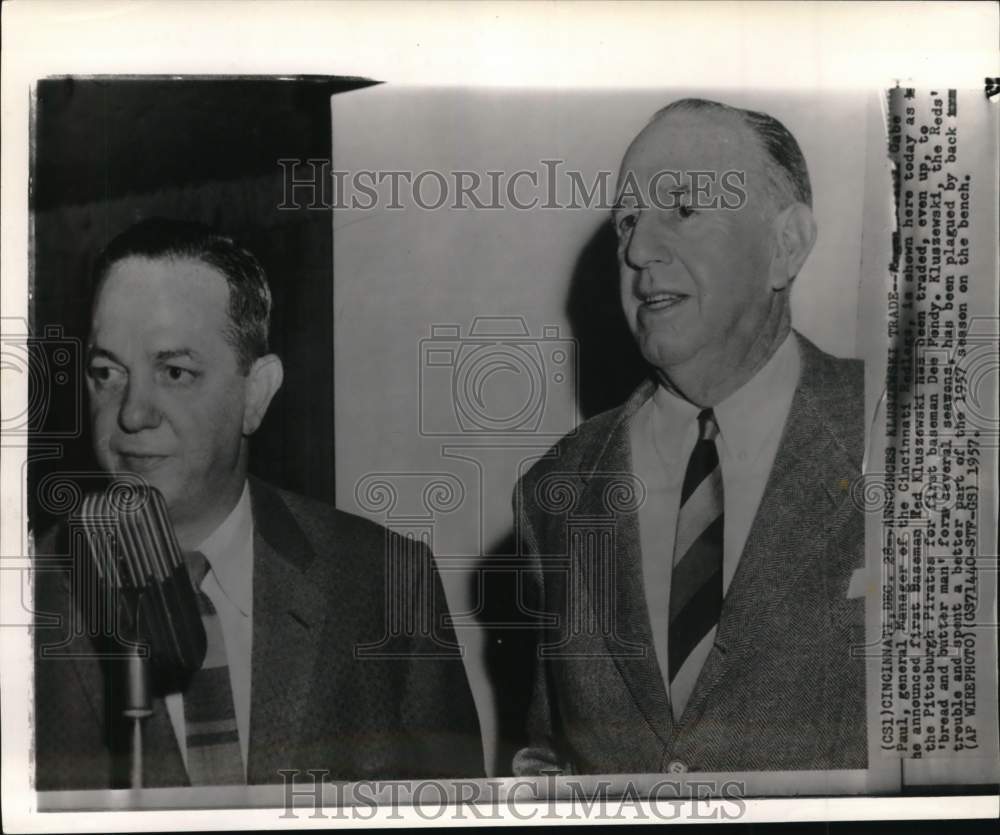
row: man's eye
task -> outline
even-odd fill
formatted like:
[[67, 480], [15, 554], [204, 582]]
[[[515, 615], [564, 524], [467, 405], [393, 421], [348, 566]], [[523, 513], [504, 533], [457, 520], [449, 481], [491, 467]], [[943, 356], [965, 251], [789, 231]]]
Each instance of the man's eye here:
[[125, 374], [123, 370], [111, 365], [94, 363], [87, 368], [87, 374], [96, 385], [106, 387], [119, 384], [124, 381]]
[[197, 376], [196, 372], [180, 366], [172, 365], [164, 366], [163, 372], [168, 382], [183, 384], [193, 381]]
[[615, 225], [617, 230], [620, 235], [623, 235], [632, 230], [635, 226], [636, 222], [636, 218], [635, 214], [622, 214], [617, 220]]
[[671, 209], [676, 209], [677, 216], [683, 219], [687, 219], [697, 213], [696, 209], [691, 205], [691, 196], [686, 190], [674, 190], [667, 193], [668, 200], [665, 207]]

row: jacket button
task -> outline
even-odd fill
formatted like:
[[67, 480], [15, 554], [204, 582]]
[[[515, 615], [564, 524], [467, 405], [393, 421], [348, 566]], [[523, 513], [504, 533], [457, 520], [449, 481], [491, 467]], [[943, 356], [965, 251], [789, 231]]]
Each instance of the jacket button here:
[[667, 767], [667, 772], [675, 774], [686, 773], [688, 769], [687, 765], [683, 762], [678, 760], [672, 760]]

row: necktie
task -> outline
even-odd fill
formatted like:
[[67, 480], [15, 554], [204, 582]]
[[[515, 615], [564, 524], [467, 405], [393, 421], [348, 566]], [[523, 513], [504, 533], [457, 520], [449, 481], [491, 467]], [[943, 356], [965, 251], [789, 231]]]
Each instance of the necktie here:
[[194, 675], [183, 697], [186, 731], [187, 767], [191, 786], [241, 784], [246, 782], [241, 753], [224, 638], [219, 619], [211, 600], [200, 588], [209, 567], [206, 557], [199, 552], [187, 552], [184, 557], [195, 589], [206, 634], [207, 651], [203, 665]]
[[683, 484], [674, 551], [669, 604], [668, 663], [669, 679], [672, 685], [685, 660], [718, 622], [723, 596], [723, 482], [715, 440], [718, 430], [712, 409], [706, 409], [699, 413], [699, 436], [689, 460]]

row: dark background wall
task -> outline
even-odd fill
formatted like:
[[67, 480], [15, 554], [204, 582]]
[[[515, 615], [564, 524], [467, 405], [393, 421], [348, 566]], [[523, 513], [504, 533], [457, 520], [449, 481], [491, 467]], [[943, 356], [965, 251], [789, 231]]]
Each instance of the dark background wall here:
[[33, 270], [29, 308], [32, 336], [45, 338], [32, 357], [31, 426], [28, 509], [36, 532], [51, 523], [51, 503], [40, 501], [38, 486], [48, 473], [93, 471], [87, 425], [81, 352], [70, 341], [70, 374], [62, 376], [60, 339], [78, 340], [82, 350], [88, 325], [87, 279], [100, 248], [126, 227], [145, 217], [164, 216], [205, 222], [236, 238], [259, 257], [269, 275], [275, 300], [271, 348], [285, 360], [285, 382], [251, 448], [251, 471], [281, 486], [328, 501], [334, 501], [333, 348], [333, 286], [330, 211], [315, 209], [282, 209], [284, 175], [277, 159], [331, 157], [330, 95], [373, 84], [363, 79], [314, 77], [287, 80], [264, 79], [60, 78], [40, 81], [36, 90], [33, 174], [31, 184]]

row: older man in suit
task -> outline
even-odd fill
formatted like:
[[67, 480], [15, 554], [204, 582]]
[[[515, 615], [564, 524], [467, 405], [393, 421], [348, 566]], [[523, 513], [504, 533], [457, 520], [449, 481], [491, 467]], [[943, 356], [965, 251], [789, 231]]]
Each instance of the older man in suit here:
[[860, 472], [863, 441], [863, 366], [824, 353], [791, 328], [788, 291], [816, 240], [808, 170], [796, 139], [772, 116], [699, 99], [684, 99], [663, 108], [633, 141], [622, 163], [613, 222], [618, 234], [621, 298], [627, 322], [653, 374], [624, 405], [586, 421], [530, 469], [514, 493], [518, 531], [532, 562], [534, 608], [552, 616], [540, 638], [528, 725], [529, 744], [515, 757], [515, 772], [530, 773], [548, 769], [601, 773], [864, 768], [867, 763], [863, 663], [850, 650], [863, 642], [863, 602], [850, 582], [865, 557], [863, 519], [846, 489]]
[[[267, 349], [271, 296], [263, 270], [254, 256], [231, 240], [197, 224], [151, 219], [127, 230], [110, 244], [97, 264], [87, 372], [94, 449], [102, 471], [141, 477], [161, 492], [196, 588], [208, 641], [207, 659], [183, 690], [156, 693], [153, 716], [145, 721], [145, 786], [282, 783], [282, 770], [320, 769], [331, 779], [407, 778], [479, 775], [484, 771], [478, 720], [453, 632], [441, 623], [446, 601], [428, 551], [363, 520], [247, 476], [248, 443], [282, 381], [282, 361]], [[57, 626], [36, 628], [36, 784], [39, 789], [109, 788], [128, 784], [129, 748], [120, 665], [106, 651], [113, 636], [83, 634], [72, 625], [86, 622], [88, 600], [79, 576], [89, 570], [86, 558], [71, 573], [39, 572], [35, 611], [56, 617]], [[389, 632], [389, 606], [406, 604], [426, 628]], [[69, 554], [64, 528], [40, 544], [39, 554]], [[396, 571], [386, 572], [387, 556], [397, 560]]]

